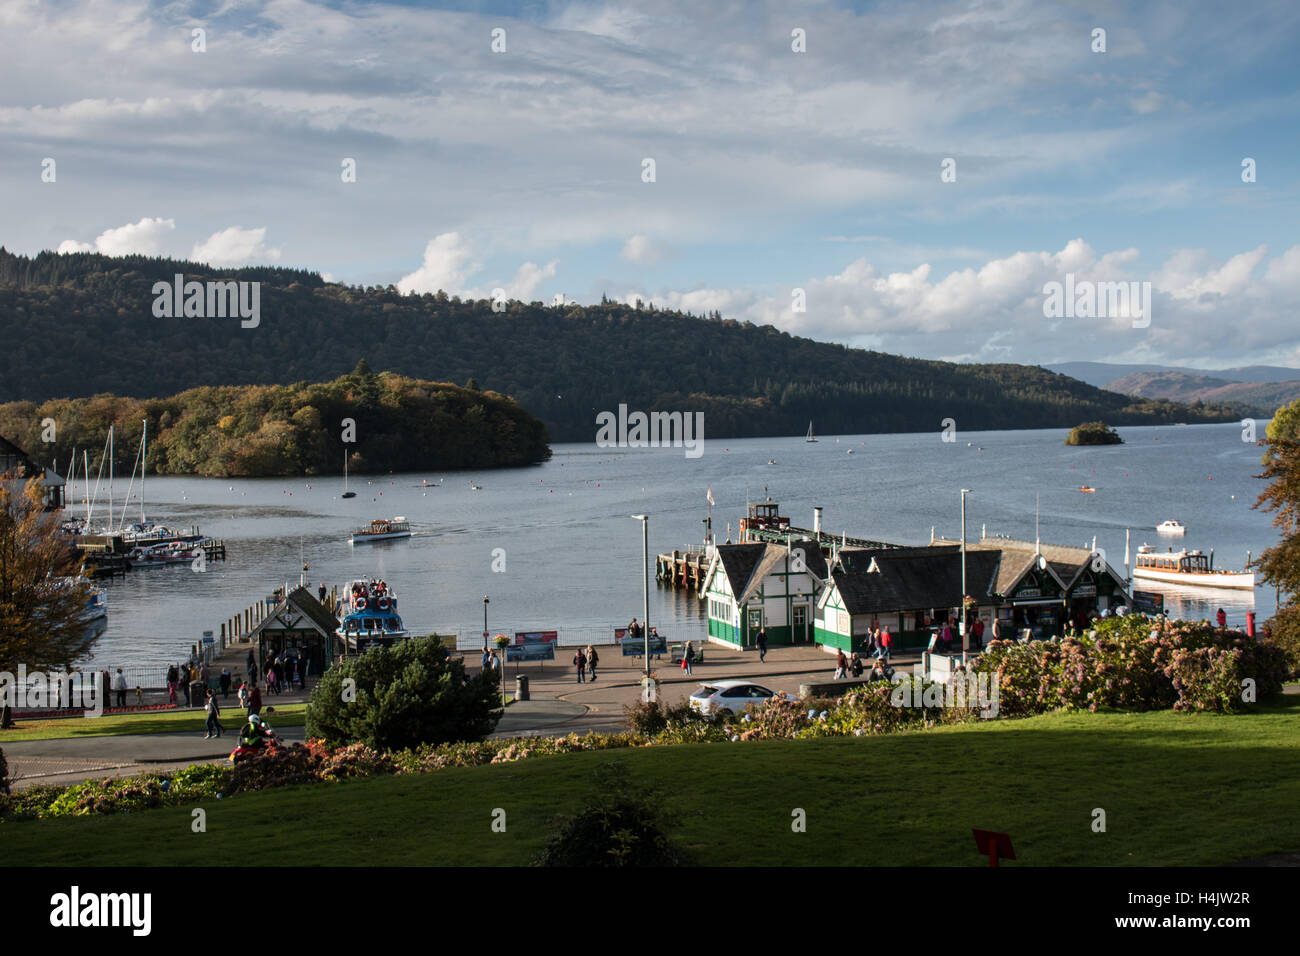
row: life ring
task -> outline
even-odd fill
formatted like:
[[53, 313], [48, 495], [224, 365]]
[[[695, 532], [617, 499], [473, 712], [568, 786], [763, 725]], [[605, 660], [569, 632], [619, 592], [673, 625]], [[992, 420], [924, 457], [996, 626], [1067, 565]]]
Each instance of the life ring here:
[[378, 610], [383, 611], [388, 610], [389, 604], [389, 599], [381, 594], [377, 602]]
[[358, 610], [364, 609], [366, 605], [366, 598], [362, 595], [359, 594], [354, 596], [353, 604], [355, 609]]

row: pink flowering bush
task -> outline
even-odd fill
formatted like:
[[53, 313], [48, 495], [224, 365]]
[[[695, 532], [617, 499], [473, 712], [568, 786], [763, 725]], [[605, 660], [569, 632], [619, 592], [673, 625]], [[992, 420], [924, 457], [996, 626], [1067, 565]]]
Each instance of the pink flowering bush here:
[[1241, 710], [1250, 703], [1246, 681], [1254, 681], [1255, 700], [1279, 693], [1286, 674], [1286, 656], [1272, 645], [1249, 638], [1242, 633], [1193, 622], [1152, 621], [1138, 614], [1099, 622], [1096, 630], [1086, 635], [1020, 644], [1004, 641], [992, 642], [978, 660], [978, 669], [999, 679], [1001, 714], [1010, 718], [1060, 709], [1096, 710], [1101, 707], [1135, 710], [1175, 709], [1181, 711], [1206, 710], [1225, 712]]

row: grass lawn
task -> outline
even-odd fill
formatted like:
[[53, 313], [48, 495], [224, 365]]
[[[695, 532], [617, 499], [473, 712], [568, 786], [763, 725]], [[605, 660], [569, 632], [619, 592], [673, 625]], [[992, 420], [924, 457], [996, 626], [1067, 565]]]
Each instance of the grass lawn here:
[[[201, 731], [205, 728], [206, 716], [204, 709], [196, 708], [128, 714], [110, 714], [95, 718], [17, 720], [13, 729], [0, 732], [0, 749], [8, 742], [49, 739], [163, 733], [191, 730]], [[262, 712], [272, 726], [302, 726], [305, 722], [305, 703], [273, 705], [274, 711], [268, 714], [265, 702]], [[222, 708], [222, 723], [230, 728], [232, 721], [242, 721], [243, 711], [237, 705]]]
[[[971, 827], [1009, 832], [1021, 865], [1211, 865], [1300, 847], [1300, 702], [1290, 701], [1245, 715], [1063, 714], [880, 737], [676, 746], [566, 755], [506, 764], [276, 790], [205, 802], [207, 833], [190, 833], [191, 806], [119, 816], [1, 823], [6, 861], [26, 865], [174, 865], [177, 835], [196, 840], [190, 863], [247, 863], [239, 847], [254, 847], [262, 865], [492, 865], [528, 863], [545, 841], [553, 816], [580, 808], [594, 768], [613, 759], [624, 759], [634, 779], [663, 787], [677, 822], [677, 835], [701, 863], [713, 865], [988, 865], [975, 849]], [[792, 810], [806, 811], [807, 832], [791, 832]], [[490, 829], [495, 807], [507, 811], [506, 833]], [[1093, 832], [1094, 808], [1106, 813], [1106, 833]], [[319, 821], [311, 839], [303, 839], [302, 821]]]

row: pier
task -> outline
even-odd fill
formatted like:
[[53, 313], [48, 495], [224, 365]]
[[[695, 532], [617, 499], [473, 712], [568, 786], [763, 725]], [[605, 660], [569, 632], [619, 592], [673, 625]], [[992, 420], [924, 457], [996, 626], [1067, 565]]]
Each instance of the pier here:
[[685, 550], [677, 550], [656, 555], [656, 580], [674, 588], [689, 588], [697, 592], [702, 584], [710, 564], [710, 555], [704, 545], [692, 546]]

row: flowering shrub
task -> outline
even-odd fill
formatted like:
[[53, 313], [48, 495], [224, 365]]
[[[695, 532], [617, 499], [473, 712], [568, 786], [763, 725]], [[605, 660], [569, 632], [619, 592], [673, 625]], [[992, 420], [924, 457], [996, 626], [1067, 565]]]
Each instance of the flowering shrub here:
[[1140, 710], [1170, 709], [1229, 712], [1243, 709], [1248, 700], [1242, 690], [1247, 679], [1254, 680], [1259, 698], [1279, 693], [1288, 668], [1284, 653], [1273, 645], [1252, 639], [1240, 632], [1219, 629], [1193, 622], [1152, 621], [1138, 615], [1103, 620], [1089, 635], [1020, 644], [1004, 641], [991, 642], [979, 660], [978, 669], [998, 678], [1001, 714], [1013, 718], [1059, 709], [1086, 709], [1094, 712], [1100, 707]]
[[10, 784], [7, 763], [4, 756], [3, 749], [0, 749], [0, 795], [10, 794]]

